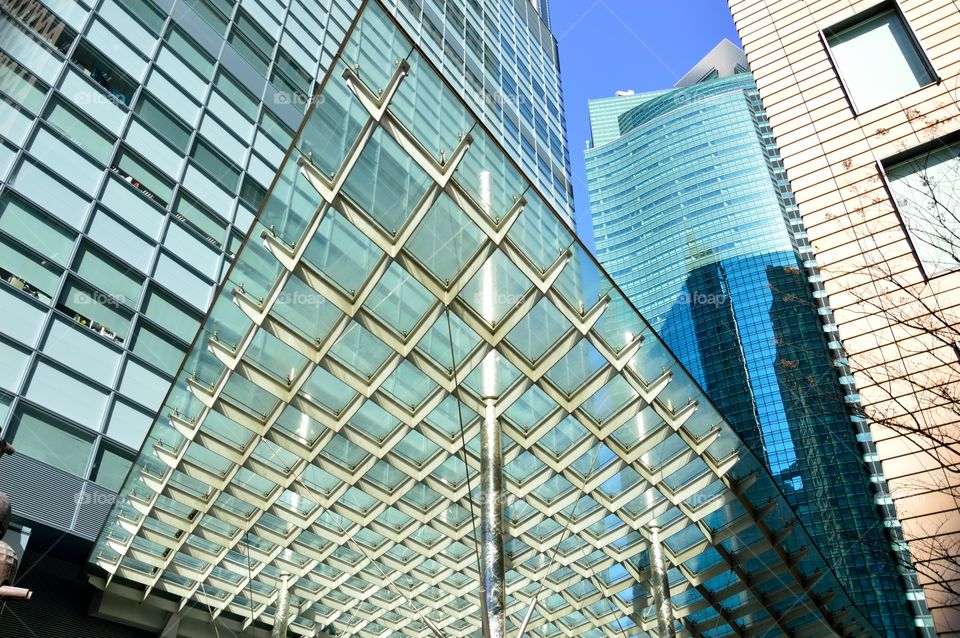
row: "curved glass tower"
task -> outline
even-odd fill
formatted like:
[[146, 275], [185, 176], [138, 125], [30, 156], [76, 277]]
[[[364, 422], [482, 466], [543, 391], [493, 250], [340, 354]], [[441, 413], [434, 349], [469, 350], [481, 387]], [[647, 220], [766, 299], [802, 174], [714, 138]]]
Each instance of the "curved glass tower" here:
[[781, 163], [751, 75], [736, 61], [738, 48], [726, 41], [709, 57], [719, 55], [726, 64], [700, 64], [673, 90], [618, 97], [590, 102], [595, 146], [585, 153], [598, 258], [769, 469], [855, 599], [887, 636], [914, 636], [914, 616], [923, 614], [922, 600], [912, 614], [907, 600], [914, 598], [915, 581], [900, 575], [903, 556], [891, 550], [892, 538], [883, 530], [890, 522], [878, 508], [884, 489], [881, 475], [869, 476], [863, 439], [844, 402], [856, 400], [839, 379], [820, 317], [830, 312], [816, 287], [815, 269]]

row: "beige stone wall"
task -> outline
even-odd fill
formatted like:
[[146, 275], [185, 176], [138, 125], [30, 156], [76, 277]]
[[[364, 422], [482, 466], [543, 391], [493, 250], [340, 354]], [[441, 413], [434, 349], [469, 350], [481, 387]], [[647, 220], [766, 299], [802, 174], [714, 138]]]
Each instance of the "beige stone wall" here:
[[[919, 572], [941, 574], [960, 592], [960, 575], [933, 554], [947, 547], [960, 552], [960, 408], [945, 406], [938, 386], [960, 394], [960, 352], [940, 340], [950, 329], [929, 333], [938, 320], [960, 327], [960, 271], [925, 281], [879, 172], [877, 162], [960, 129], [960, 4], [949, 0], [901, 0], [900, 6], [942, 80], [857, 116], [852, 110], [820, 36], [819, 31], [878, 3], [874, 0], [728, 0], [778, 143], [830, 297], [867, 409], [924, 432], [910, 437], [900, 428], [873, 427], [879, 453]], [[960, 600], [927, 580], [926, 596], [941, 636], [960, 636]]]

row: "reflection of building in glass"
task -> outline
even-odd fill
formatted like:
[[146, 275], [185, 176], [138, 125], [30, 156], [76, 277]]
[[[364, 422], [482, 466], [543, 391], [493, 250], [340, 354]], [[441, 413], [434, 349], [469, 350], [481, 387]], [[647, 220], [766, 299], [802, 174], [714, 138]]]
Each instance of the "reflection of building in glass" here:
[[892, 552], [857, 435], [818, 315], [818, 298], [811, 285], [816, 283], [802, 228], [753, 82], [740, 51], [726, 41], [671, 90], [591, 101], [591, 113], [599, 135], [586, 157], [598, 257], [753, 450], [762, 457], [810, 532], [820, 541], [834, 569], [877, 624], [891, 636], [913, 636], [914, 616], [926, 613], [921, 600], [913, 612], [907, 600], [916, 598], [912, 580], [900, 578], [898, 563], [904, 555]]
[[960, 477], [957, 451], [960, 439], [960, 180], [958, 94], [960, 75], [955, 44], [960, 36], [960, 6], [952, 0], [892, 0], [852, 4], [797, 0], [784, 12], [781, 3], [768, 0], [731, 0], [729, 5], [745, 49], [822, 276], [822, 295], [829, 295], [833, 311], [827, 332], [842, 335], [844, 356], [857, 381], [858, 398], [870, 423], [876, 449], [871, 462], [882, 466], [890, 491], [884, 506], [896, 511], [931, 613], [928, 625], [942, 636], [960, 636]]

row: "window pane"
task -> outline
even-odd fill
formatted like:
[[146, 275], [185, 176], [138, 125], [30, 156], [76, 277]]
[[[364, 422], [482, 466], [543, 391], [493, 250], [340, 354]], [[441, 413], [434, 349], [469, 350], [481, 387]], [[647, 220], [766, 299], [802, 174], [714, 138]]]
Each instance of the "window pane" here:
[[145, 92], [139, 101], [135, 110], [146, 123], [156, 132], [171, 143], [182, 152], [186, 152], [191, 132], [189, 128]]
[[930, 152], [892, 167], [887, 170], [896, 204], [918, 255], [928, 275], [935, 275], [954, 270], [960, 269], [960, 156], [960, 142], [940, 147]]
[[165, 207], [170, 200], [173, 188], [172, 183], [129, 151], [121, 150], [116, 166], [118, 174], [147, 197], [156, 201]]
[[139, 301], [142, 284], [142, 278], [131, 273], [129, 268], [119, 265], [96, 249], [82, 244], [76, 260], [75, 270], [79, 275], [92, 284], [110, 295], [120, 302], [132, 307], [136, 307]]
[[86, 72], [91, 78], [103, 87], [117, 104], [127, 106], [132, 98], [137, 84], [99, 53], [83, 41], [77, 47], [73, 57], [73, 62]]
[[221, 37], [226, 34], [227, 19], [212, 5], [206, 0], [184, 0], [190, 6], [212, 27], [218, 32]]
[[153, 4], [152, 0], [138, 0], [137, 2], [121, 3], [127, 10], [138, 17], [142, 23], [146, 25], [155, 35], [159, 34], [165, 21], [165, 17]]
[[256, 118], [257, 108], [257, 102], [250, 93], [239, 84], [233, 77], [221, 70], [214, 83], [217, 88], [230, 103], [252, 120]]
[[87, 286], [75, 280], [68, 280], [65, 286], [62, 301], [58, 308], [80, 324], [102, 335], [121, 343], [125, 340], [130, 324], [130, 313], [121, 310], [118, 304], [101, 293], [95, 292]]
[[231, 193], [236, 191], [240, 177], [240, 170], [202, 140], [197, 140], [192, 156], [197, 166], [201, 168], [208, 175], [220, 183]]
[[181, 194], [178, 199], [174, 209], [174, 215], [181, 221], [198, 231], [212, 244], [218, 248], [221, 247], [225, 232], [226, 224], [188, 196]]
[[5, 237], [0, 236], [0, 278], [17, 288], [48, 304], [56, 290], [61, 271], [51, 265], [45, 260], [28, 251]]
[[167, 295], [151, 287], [147, 294], [143, 310], [146, 316], [165, 329], [179, 337], [186, 343], [192, 342], [200, 325], [199, 319], [193, 314], [188, 312], [178, 303], [173, 300]]
[[8, 194], [0, 202], [0, 229], [28, 245], [32, 246], [46, 257], [65, 266], [70, 255], [75, 238], [75, 234], [64, 228], [29, 204]]
[[105, 446], [100, 449], [95, 460], [91, 476], [92, 480], [110, 490], [119, 491], [122, 486], [123, 481], [132, 464], [132, 460], [125, 455]]
[[934, 77], [897, 11], [889, 10], [838, 32], [827, 32], [829, 46], [857, 109], [863, 111], [888, 102], [934, 81]]
[[22, 453], [76, 475], [84, 476], [93, 442], [92, 436], [41, 412], [28, 410], [20, 414], [12, 426], [12, 441], [18, 453]]
[[48, 123], [56, 128], [73, 142], [102, 163], [106, 164], [112, 154], [114, 140], [96, 129], [86, 118], [73, 108], [68, 106], [58, 99], [51, 104], [46, 117]]
[[205, 77], [209, 78], [213, 68], [213, 61], [192, 39], [179, 29], [173, 28], [169, 31], [166, 39], [171, 49], [177, 53], [184, 60]]
[[177, 346], [167, 337], [156, 332], [142, 322], [137, 330], [133, 345], [133, 352], [145, 360], [171, 375], [175, 375], [185, 354], [185, 350]]
[[0, 54], [0, 90], [31, 111], [37, 113], [42, 105], [44, 96], [46, 92], [46, 87], [23, 67], [17, 64], [7, 56]]

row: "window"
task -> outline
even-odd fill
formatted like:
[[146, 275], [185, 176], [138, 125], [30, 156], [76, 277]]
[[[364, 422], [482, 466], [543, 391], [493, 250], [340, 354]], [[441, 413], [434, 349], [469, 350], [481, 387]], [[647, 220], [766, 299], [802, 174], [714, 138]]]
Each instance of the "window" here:
[[96, 292], [88, 286], [77, 280], [70, 278], [65, 285], [61, 303], [56, 307], [81, 325], [109, 339], [123, 343], [129, 330], [131, 313], [124, 310], [115, 300], [100, 292]]
[[167, 34], [166, 40], [169, 47], [181, 58], [185, 61], [197, 71], [205, 78], [209, 78], [213, 70], [214, 62], [210, 56], [197, 44], [179, 28], [173, 27]]
[[218, 248], [222, 247], [222, 242], [225, 232], [226, 224], [215, 214], [207, 211], [205, 207], [182, 191], [174, 208], [174, 217], [201, 234], [209, 242]]
[[0, 235], [0, 279], [45, 303], [49, 303], [56, 290], [62, 270], [56, 268], [45, 259], [33, 253], [23, 246], [12, 240]]
[[183, 153], [187, 150], [191, 134], [191, 130], [176, 116], [169, 111], [156, 100], [144, 92], [135, 109], [136, 112], [147, 125], [159, 135], [168, 141]]
[[896, 206], [925, 273], [930, 276], [960, 269], [960, 140], [947, 144], [937, 140], [935, 145], [907, 159], [889, 163], [885, 169]]
[[849, 98], [856, 111], [864, 111], [891, 101], [935, 81], [935, 74], [900, 11], [893, 3], [883, 3], [874, 11], [856, 16], [824, 31], [827, 44]]
[[91, 475], [92, 480], [106, 488], [115, 491], [119, 491], [132, 464], [132, 459], [127, 455], [104, 444], [96, 456]]
[[91, 122], [76, 109], [59, 98], [53, 100], [47, 110], [46, 120], [48, 124], [54, 127], [76, 145], [104, 164], [108, 162], [113, 151], [114, 139], [102, 132]]
[[0, 90], [33, 113], [37, 113], [41, 107], [47, 90], [45, 84], [41, 82], [26, 69], [1, 52], [0, 53]]
[[237, 14], [233, 28], [228, 41], [246, 61], [262, 75], [266, 76], [268, 67], [272, 57], [275, 41], [265, 32], [241, 9]]
[[118, 155], [117, 163], [110, 168], [145, 196], [165, 207], [170, 200], [173, 189], [173, 183], [159, 172], [151, 167], [144, 161], [126, 149], [122, 149]]
[[207, 23], [216, 30], [221, 37], [225, 35], [228, 22], [227, 16], [231, 13], [230, 3], [224, 2], [221, 0], [217, 2], [211, 2], [207, 0], [186, 0], [185, 3], [193, 8], [203, 19]]
[[21, 241], [34, 247], [48, 259], [62, 265], [66, 264], [71, 254], [76, 234], [64, 227], [26, 202], [13, 196], [8, 192], [0, 201], [0, 230]]
[[15, 417], [15, 422], [11, 427], [12, 441], [18, 453], [22, 453], [53, 466], [79, 476], [85, 475], [94, 437], [91, 433], [84, 432], [45, 413], [31, 409], [27, 409]]
[[127, 106], [132, 98], [136, 87], [135, 83], [122, 71], [85, 42], [81, 42], [75, 50], [72, 61], [89, 76], [106, 90], [114, 102], [123, 106]]
[[240, 198], [255, 209], [259, 208], [266, 196], [266, 189], [248, 175], [244, 177], [240, 191]]
[[144, 323], [141, 323], [136, 331], [132, 351], [149, 363], [156, 366], [165, 372], [172, 375], [176, 374], [185, 354], [185, 350], [176, 344], [167, 336], [157, 331]]
[[123, 3], [119, 3], [125, 9], [140, 20], [142, 24], [148, 28], [154, 35], [159, 35], [165, 21], [165, 16], [161, 11], [156, 8], [151, 0], [138, 0], [137, 2]]
[[278, 54], [271, 81], [276, 88], [286, 97], [287, 101], [302, 112], [308, 101], [308, 97], [312, 81], [310, 74], [288, 55], [281, 50]]
[[235, 193], [239, 184], [241, 174], [240, 169], [230, 161], [225, 158], [202, 139], [198, 139], [191, 155], [196, 165], [204, 171], [207, 175], [221, 184], [231, 193]]
[[195, 312], [189, 310], [181, 303], [155, 287], [151, 287], [148, 291], [144, 305], [144, 314], [158, 325], [181, 339], [186, 343], [192, 342], [200, 326], [200, 320]]
[[266, 135], [284, 150], [288, 148], [292, 141], [293, 134], [291, 130], [276, 117], [264, 108], [261, 116], [260, 127]]
[[138, 306], [143, 282], [142, 278], [135, 273], [131, 273], [129, 268], [118, 263], [101, 251], [87, 244], [82, 244], [75, 260], [74, 270], [83, 278], [107, 294], [101, 296], [101, 302], [110, 305], [121, 303], [134, 307]]
[[255, 120], [257, 111], [258, 103], [256, 99], [236, 80], [232, 76], [221, 69], [214, 83], [216, 87], [227, 100], [237, 109], [251, 120]]

